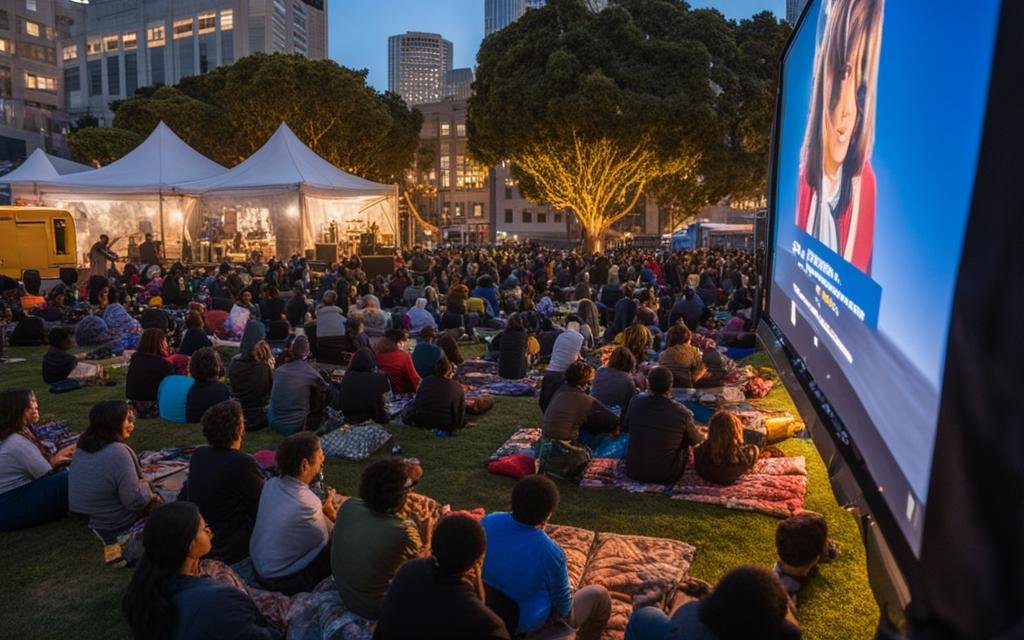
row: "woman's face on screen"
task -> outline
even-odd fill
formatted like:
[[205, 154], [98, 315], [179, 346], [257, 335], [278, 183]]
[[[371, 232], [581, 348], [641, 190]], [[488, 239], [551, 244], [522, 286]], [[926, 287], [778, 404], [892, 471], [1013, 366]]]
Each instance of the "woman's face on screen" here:
[[860, 84], [860, 75], [861, 59], [863, 52], [863, 43], [862, 41], [833, 79], [833, 82], [839, 83], [837, 100], [828, 112], [825, 124], [825, 148], [824, 161], [826, 173], [833, 177], [845, 160], [858, 118], [857, 91]]

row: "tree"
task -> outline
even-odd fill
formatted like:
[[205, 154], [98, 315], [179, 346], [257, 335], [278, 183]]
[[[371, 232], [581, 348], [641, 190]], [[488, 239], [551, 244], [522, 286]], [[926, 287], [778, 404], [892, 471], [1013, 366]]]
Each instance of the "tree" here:
[[[629, 212], [646, 192], [663, 196], [674, 206], [694, 211], [713, 199], [734, 180], [734, 172], [748, 177], [744, 190], [764, 177], [745, 166], [742, 172], [728, 170], [739, 151], [756, 153], [745, 146], [751, 135], [743, 128], [759, 126], [761, 121], [746, 116], [751, 100], [742, 90], [754, 95], [763, 85], [744, 84], [749, 73], [744, 66], [757, 52], [744, 56], [738, 44], [737, 26], [712, 9], [693, 11], [677, 0], [620, 0], [599, 13], [588, 11], [582, 0], [551, 0], [544, 8], [530, 12], [510, 26], [486, 38], [479, 53], [475, 96], [470, 99], [468, 119], [470, 153], [484, 165], [509, 160], [522, 192], [531, 199], [573, 211], [583, 226], [586, 251], [599, 248], [606, 229]], [[761, 20], [743, 36], [755, 44], [767, 25]]]
[[100, 167], [119, 159], [131, 151], [143, 141], [143, 137], [134, 132], [116, 128], [96, 127], [85, 127], [69, 134], [68, 141], [72, 159], [80, 163], [87, 164], [94, 167]]

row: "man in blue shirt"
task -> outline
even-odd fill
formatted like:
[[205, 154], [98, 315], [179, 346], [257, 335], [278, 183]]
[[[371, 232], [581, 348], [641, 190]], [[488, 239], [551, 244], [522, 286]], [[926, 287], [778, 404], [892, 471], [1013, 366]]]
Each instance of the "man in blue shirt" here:
[[518, 633], [531, 633], [541, 628], [551, 619], [577, 630], [575, 637], [582, 640], [599, 638], [611, 614], [611, 599], [606, 589], [598, 585], [587, 586], [573, 594], [569, 581], [565, 553], [543, 530], [559, 502], [559, 493], [555, 484], [543, 475], [530, 475], [516, 483], [512, 493], [512, 513], [494, 513], [482, 519], [487, 538], [487, 550], [483, 567], [483, 580], [485, 584], [511, 599], [518, 605]]

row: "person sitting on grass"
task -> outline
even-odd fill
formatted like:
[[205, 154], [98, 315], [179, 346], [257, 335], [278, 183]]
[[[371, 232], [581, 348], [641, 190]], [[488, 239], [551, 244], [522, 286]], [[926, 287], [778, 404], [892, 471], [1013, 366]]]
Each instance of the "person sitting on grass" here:
[[190, 356], [198, 350], [205, 347], [212, 347], [213, 344], [206, 332], [204, 326], [204, 320], [202, 315], [199, 311], [190, 310], [186, 317], [186, 330], [179, 345], [178, 352], [183, 355]]
[[197, 638], [244, 638], [248, 640], [283, 640], [284, 634], [264, 619], [246, 592], [233, 586], [200, 575], [200, 560], [211, 550], [213, 534], [196, 506], [188, 502], [175, 502], [157, 507], [146, 521], [142, 537], [143, 553], [122, 600], [121, 609], [135, 640], [189, 640]]
[[379, 369], [388, 375], [393, 393], [414, 393], [420, 384], [421, 379], [414, 366], [410, 354], [404, 350], [409, 338], [408, 332], [403, 329], [389, 329], [381, 340], [377, 344], [375, 350]]
[[394, 574], [406, 561], [421, 556], [422, 544], [417, 528], [403, 513], [407, 498], [423, 474], [421, 466], [396, 458], [386, 458], [372, 463], [363, 471], [359, 485], [359, 497], [346, 500], [341, 507], [331, 543], [331, 567], [340, 596], [348, 610], [369, 620], [378, 619], [383, 601]]
[[534, 346], [529, 343], [531, 339], [519, 314], [513, 314], [509, 319], [505, 329], [493, 338], [489, 350], [497, 352], [498, 362], [498, 374], [501, 378], [515, 380], [524, 378], [528, 372], [529, 364], [529, 357], [539, 352], [539, 343], [533, 338]]
[[187, 392], [186, 405], [186, 420], [190, 423], [198, 423], [206, 410], [211, 407], [230, 398], [230, 388], [217, 379], [223, 374], [223, 366], [219, 353], [210, 347], [204, 347], [193, 354], [189, 363], [189, 372], [194, 382]]
[[438, 346], [442, 349], [446, 358], [455, 366], [461, 365], [464, 361], [456, 339], [450, 332], [444, 332], [437, 341]]
[[265, 482], [260, 498], [257, 516], [250, 540], [249, 551], [258, 584], [265, 589], [290, 595], [310, 591], [331, 573], [330, 556], [331, 531], [337, 514], [337, 497], [333, 489], [328, 488], [326, 497], [322, 501], [311, 489], [309, 484], [321, 474], [324, 458], [319, 438], [311, 432], [301, 432], [286, 437], [278, 446], [276, 452], [276, 466], [281, 475]]
[[70, 461], [75, 450], [75, 445], [69, 445], [53, 454], [47, 453], [31, 429], [31, 425], [39, 421], [39, 411], [35, 395], [30, 389], [11, 389], [0, 392], [0, 531], [13, 531], [53, 521], [65, 516], [68, 511], [68, 473], [63, 467]]
[[671, 326], [666, 334], [666, 347], [659, 357], [658, 364], [668, 368], [673, 374], [673, 387], [694, 388], [706, 371], [701, 351], [691, 344], [692, 332], [684, 325], [678, 324]]
[[423, 379], [415, 398], [406, 408], [402, 416], [403, 422], [408, 425], [430, 429], [436, 429], [450, 433], [476, 425], [465, 420], [466, 407], [465, 394], [462, 385], [453, 379], [454, 368], [448, 360], [442, 357], [436, 362], [433, 374]]
[[246, 325], [241, 341], [239, 353], [232, 358], [228, 367], [228, 377], [232, 395], [241, 405], [245, 418], [245, 426], [247, 431], [255, 431], [267, 426], [267, 409], [273, 384], [274, 370], [274, 357], [270, 346], [266, 339], [266, 329], [264, 324], [257, 320], [250, 320]]
[[320, 427], [326, 402], [327, 384], [319, 372], [306, 361], [309, 355], [309, 341], [305, 335], [296, 335], [289, 349], [291, 360], [275, 369], [267, 415], [270, 428], [282, 435], [288, 435], [304, 429], [314, 431]]
[[69, 503], [71, 512], [89, 516], [89, 526], [107, 545], [113, 544], [126, 533], [161, 500], [144, 476], [137, 454], [126, 442], [134, 431], [135, 423], [132, 409], [124, 400], [99, 401], [89, 412], [89, 426], [80, 438], [69, 468]]
[[483, 581], [487, 589], [487, 603], [497, 611], [499, 602], [513, 601], [518, 615], [502, 616], [503, 620], [518, 617], [518, 627], [511, 633], [528, 634], [538, 630], [554, 618], [559, 624], [576, 630], [575, 638], [586, 640], [599, 638], [608, 622], [611, 611], [611, 600], [606, 588], [598, 585], [587, 586], [573, 594], [569, 581], [565, 552], [543, 530], [559, 503], [558, 487], [544, 475], [530, 475], [518, 481], [512, 490], [511, 513], [496, 512], [483, 518], [481, 524], [485, 530], [488, 550], [483, 563]]
[[209, 446], [198, 447], [192, 454], [189, 464], [188, 479], [177, 499], [196, 503], [214, 534], [213, 547], [209, 555], [228, 564], [233, 564], [249, 556], [249, 543], [257, 515], [260, 497], [265, 481], [264, 473], [254, 458], [240, 450], [246, 429], [241, 405], [233, 400], [227, 400], [210, 407], [201, 418], [203, 434]]
[[436, 330], [432, 327], [425, 327], [421, 331], [415, 348], [412, 353], [412, 359], [415, 369], [422, 379], [433, 374], [434, 368], [438, 360], [442, 358], [444, 354], [440, 347], [435, 342]]
[[778, 524], [775, 536], [775, 544], [779, 559], [774, 568], [789, 596], [792, 610], [796, 608], [797, 593], [807, 580], [812, 570], [821, 562], [827, 562], [838, 556], [838, 548], [828, 539], [828, 524], [822, 515], [811, 512], [804, 512], [797, 515], [791, 516]]
[[322, 306], [317, 309], [316, 316], [316, 333], [318, 361], [329, 364], [344, 364], [343, 355], [347, 320], [343, 313], [341, 308], [336, 305], [337, 295], [335, 291], [329, 290], [323, 294]]
[[593, 367], [582, 361], [576, 361], [567, 368], [563, 385], [553, 396], [544, 414], [542, 426], [542, 433], [545, 438], [574, 442], [578, 439], [581, 429], [593, 435], [614, 432], [618, 426], [619, 418], [598, 400], [587, 394], [595, 376]]
[[427, 298], [420, 297], [416, 299], [415, 304], [407, 313], [407, 317], [410, 323], [410, 332], [414, 335], [418, 335], [424, 330], [428, 328], [436, 330], [437, 323], [433, 315], [427, 309]]
[[606, 365], [599, 368], [596, 372], [590, 394], [608, 407], [620, 407], [620, 416], [625, 416], [630, 402], [638, 390], [632, 374], [636, 367], [636, 362], [631, 352], [625, 347], [620, 345], [613, 350]]
[[472, 516], [452, 514], [442, 518], [434, 530], [431, 546], [433, 556], [409, 560], [398, 570], [383, 601], [374, 634], [374, 640], [402, 640], [414, 638], [425, 640], [509, 640], [510, 636], [504, 622], [484, 604], [484, 589], [481, 576], [486, 546], [486, 536], [483, 528]]
[[376, 357], [370, 348], [360, 348], [354, 355], [341, 381], [338, 396], [338, 407], [344, 416], [346, 421], [353, 424], [371, 420], [380, 424], [387, 424], [390, 420], [387, 404], [387, 396], [391, 390], [389, 378], [386, 374], [378, 371]]
[[52, 384], [69, 379], [85, 384], [102, 382], [105, 378], [102, 369], [96, 364], [81, 361], [69, 351], [74, 345], [73, 333], [64, 327], [56, 327], [51, 329], [47, 337], [50, 347], [44, 355], [42, 361], [42, 376], [45, 383]]
[[625, 461], [625, 471], [627, 476], [639, 482], [663, 484], [673, 484], [679, 480], [683, 473], [689, 457], [689, 449], [702, 441], [703, 437], [696, 428], [691, 411], [671, 397], [673, 375], [666, 367], [658, 366], [651, 370], [648, 376], [649, 392], [638, 396], [630, 402], [629, 409], [624, 416], [622, 428], [630, 434]]
[[352, 355], [361, 348], [372, 348], [371, 343], [364, 329], [364, 323], [361, 314], [357, 312], [349, 316], [346, 325], [346, 332], [343, 337], [342, 352], [350, 361]]
[[741, 566], [728, 571], [704, 600], [693, 600], [682, 594], [677, 600], [677, 607], [668, 615], [658, 607], [648, 606], [635, 611], [630, 618], [624, 640], [751, 640], [800, 640], [801, 632], [788, 607], [786, 592], [776, 575], [770, 570], [753, 566]]
[[761, 453], [757, 446], [744, 444], [743, 427], [742, 421], [733, 413], [726, 411], [718, 411], [709, 419], [707, 439], [694, 449], [694, 463], [696, 473], [706, 481], [722, 485], [731, 485], [752, 468]]
[[128, 366], [125, 382], [126, 398], [131, 401], [134, 414], [140, 418], [153, 418], [158, 416], [157, 396], [160, 383], [165, 377], [174, 373], [174, 367], [167, 357], [170, 353], [165, 332], [157, 328], [149, 328], [144, 331], [139, 342], [138, 349], [132, 356]]

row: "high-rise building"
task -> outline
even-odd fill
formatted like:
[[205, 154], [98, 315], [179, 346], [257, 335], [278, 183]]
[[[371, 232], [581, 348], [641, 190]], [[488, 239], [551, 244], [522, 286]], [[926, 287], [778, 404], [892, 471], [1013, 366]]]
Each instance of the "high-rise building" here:
[[176, 84], [182, 78], [200, 74], [255, 52], [300, 54], [315, 60], [327, 56], [327, 20], [325, 0], [92, 0], [87, 7], [84, 23], [72, 25], [68, 39], [62, 39], [60, 55], [64, 65], [64, 92], [68, 111], [73, 118], [88, 114], [97, 117], [103, 125], [112, 123], [109, 102], [131, 96], [138, 87]]
[[504, 28], [522, 16], [527, 7], [527, 0], [485, 0], [485, 37]]
[[59, 155], [67, 155], [66, 137], [70, 123], [62, 99], [61, 60], [59, 56], [59, 39], [66, 35], [71, 25], [84, 18], [84, 6], [68, 0], [0, 0], [0, 165], [20, 161], [37, 148]]
[[438, 34], [415, 32], [389, 36], [388, 79], [389, 90], [400, 95], [409, 106], [440, 101], [445, 96], [445, 74], [453, 69], [453, 43]]
[[472, 96], [472, 84], [474, 80], [474, 72], [472, 68], [457, 68], [450, 71], [446, 72], [444, 86], [444, 99], [467, 100]]
[[787, 0], [786, 5], [786, 20], [791, 25], [795, 25], [808, 1], [809, 0]]

